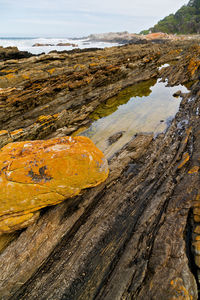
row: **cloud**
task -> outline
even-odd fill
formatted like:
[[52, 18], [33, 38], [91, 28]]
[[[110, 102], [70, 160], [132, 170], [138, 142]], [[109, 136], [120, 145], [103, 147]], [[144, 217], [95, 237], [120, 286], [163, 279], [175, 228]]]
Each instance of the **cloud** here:
[[31, 10], [40, 11], [42, 10], [47, 13], [51, 11], [57, 12], [60, 11], [76, 11], [93, 13], [97, 13], [120, 14], [132, 16], [140, 15], [145, 16], [159, 16], [164, 13], [164, 14], [175, 11], [188, 1], [181, 0], [169, 0], [161, 2], [160, 0], [123, 0], [87, 0], [83, 1], [79, 0], [56, 0], [58, 1], [50, 0], [17, 0], [19, 1], [11, 0], [0, 0], [0, 5], [2, 4], [25, 10]]
[[12, 34], [14, 28], [17, 35], [32, 35], [37, 33], [37, 35], [44, 34], [57, 33], [68, 35], [80, 35], [98, 32], [119, 31], [127, 30], [130, 32], [137, 32], [143, 29], [153, 26], [157, 21], [170, 13], [174, 12], [183, 5], [187, 1], [181, 0], [168, 0], [163, 2], [156, 0], [107, 0], [47, 0], [0, 0], [0, 35]]

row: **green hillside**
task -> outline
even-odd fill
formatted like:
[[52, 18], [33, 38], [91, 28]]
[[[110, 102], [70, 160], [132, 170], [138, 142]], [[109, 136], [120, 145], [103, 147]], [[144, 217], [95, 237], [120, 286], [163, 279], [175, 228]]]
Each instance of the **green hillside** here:
[[145, 30], [140, 33], [142, 34], [146, 34], [150, 32], [160, 32], [178, 34], [191, 34], [200, 33], [200, 0], [190, 0], [188, 4], [181, 7], [175, 14], [171, 14], [160, 21], [153, 27], [148, 30]]

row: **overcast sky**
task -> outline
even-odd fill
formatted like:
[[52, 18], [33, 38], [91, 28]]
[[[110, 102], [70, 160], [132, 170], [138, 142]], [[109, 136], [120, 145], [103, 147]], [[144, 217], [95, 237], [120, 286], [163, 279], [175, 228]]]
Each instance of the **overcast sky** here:
[[167, 0], [163, 1], [159, 0], [0, 0], [0, 36], [3, 37], [23, 37], [27, 36], [44, 37], [64, 37], [85, 36], [91, 33], [113, 32], [126, 30], [130, 32], [137, 33], [154, 25], [159, 20], [171, 13], [173, 13], [183, 5], [188, 3], [189, 0]]

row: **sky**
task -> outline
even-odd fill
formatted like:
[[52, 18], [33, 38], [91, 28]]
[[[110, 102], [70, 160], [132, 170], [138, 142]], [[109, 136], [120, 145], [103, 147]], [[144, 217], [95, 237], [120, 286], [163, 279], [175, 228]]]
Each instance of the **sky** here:
[[182, 5], [187, 4], [189, 0], [167, 0], [163, 1], [159, 0], [0, 0], [0, 37], [81, 37], [86, 36], [92, 33], [117, 32], [124, 31], [128, 31], [132, 33], [137, 33], [154, 25], [161, 19], [168, 15], [177, 11]]

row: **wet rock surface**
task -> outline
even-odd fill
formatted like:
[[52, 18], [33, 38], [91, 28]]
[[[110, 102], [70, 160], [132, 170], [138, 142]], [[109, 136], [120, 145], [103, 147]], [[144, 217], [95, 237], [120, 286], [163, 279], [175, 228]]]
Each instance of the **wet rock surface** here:
[[111, 145], [114, 143], [123, 136], [124, 132], [125, 131], [119, 131], [121, 132], [116, 132], [118, 133], [114, 134], [108, 138], [108, 142], [110, 146]]
[[[179, 111], [166, 132], [161, 134], [155, 139], [152, 134], [138, 134], [109, 160], [110, 175], [104, 183], [56, 206], [43, 211], [39, 219], [7, 244], [0, 256], [0, 294], [3, 299], [143, 299], [198, 299], [199, 233], [199, 199], [200, 127], [199, 116], [200, 96], [199, 75], [200, 47], [186, 41], [176, 42], [161, 44], [131, 45], [101, 50], [91, 51], [55, 53], [14, 61], [5, 61], [0, 63], [0, 122], [1, 126], [0, 139], [1, 147], [12, 141], [57, 137], [71, 134], [91, 122], [90, 117], [97, 107], [126, 87], [138, 82], [152, 78], [160, 78], [170, 85], [185, 84], [190, 88], [190, 94], [183, 94]], [[159, 66], [169, 62], [168, 67], [159, 70]], [[120, 128], [116, 128], [116, 133], [120, 133]]]

